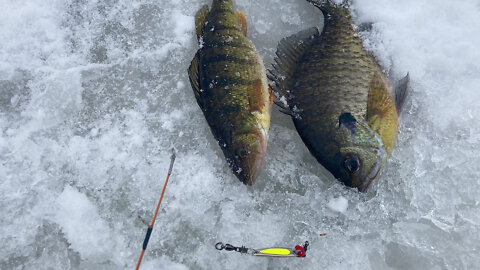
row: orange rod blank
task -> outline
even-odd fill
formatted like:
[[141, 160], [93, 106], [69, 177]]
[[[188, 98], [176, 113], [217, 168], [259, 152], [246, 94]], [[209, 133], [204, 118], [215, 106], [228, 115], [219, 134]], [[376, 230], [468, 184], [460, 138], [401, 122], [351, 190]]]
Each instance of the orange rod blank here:
[[176, 156], [175, 155], [174, 149], [172, 149], [172, 152], [171, 161], [167, 177], [158, 203], [150, 226], [148, 227], [146, 235], [143, 244], [142, 250], [138, 261], [136, 266], [136, 270], [138, 270], [140, 266], [142, 259], [148, 244], [149, 239], [151, 235], [156, 218], [163, 198], [169, 178], [171, 174], [174, 162]]

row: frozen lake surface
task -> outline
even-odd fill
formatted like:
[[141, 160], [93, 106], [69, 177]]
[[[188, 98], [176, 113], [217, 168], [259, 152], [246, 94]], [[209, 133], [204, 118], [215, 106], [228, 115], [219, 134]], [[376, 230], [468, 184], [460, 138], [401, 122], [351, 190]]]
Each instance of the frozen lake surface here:
[[[177, 150], [176, 164], [141, 269], [475, 269], [480, 265], [480, 71], [480, 3], [476, 0], [354, 0], [352, 8], [357, 24], [373, 22], [372, 32], [362, 33], [366, 46], [394, 81], [410, 71], [412, 92], [403, 112], [397, 145], [385, 170], [365, 195], [344, 187], [319, 165], [305, 147], [288, 117], [274, 109], [264, 171], [253, 187], [246, 187], [232, 174], [195, 100], [186, 71], [197, 48], [194, 31], [194, 14], [204, 4], [211, 4], [211, 0], [49, 0], [10, 1], [0, 0], [0, 242], [0, 269], [133, 269], [138, 259], [146, 228], [138, 216], [150, 221], [169, 166], [171, 147]], [[249, 34], [268, 68], [272, 61], [278, 40], [311, 26], [322, 24], [321, 12], [303, 0], [236, 0], [236, 7], [246, 12]], [[311, 244], [306, 258], [276, 260], [216, 251], [213, 246], [218, 241], [255, 248], [279, 245], [292, 247], [306, 240]]]

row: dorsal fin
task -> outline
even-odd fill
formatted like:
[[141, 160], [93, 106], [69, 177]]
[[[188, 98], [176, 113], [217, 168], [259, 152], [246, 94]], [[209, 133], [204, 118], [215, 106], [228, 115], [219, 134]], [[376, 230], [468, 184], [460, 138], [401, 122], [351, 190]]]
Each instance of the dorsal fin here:
[[[271, 86], [276, 97], [280, 99], [284, 97], [284, 101], [288, 100], [289, 92], [292, 86], [292, 77], [297, 67], [298, 62], [304, 54], [306, 50], [308, 50], [315, 39], [319, 36], [319, 32], [316, 26], [302, 31], [298, 33], [283, 39], [279, 42], [274, 63], [272, 64], [272, 68], [268, 70], [267, 76], [273, 83]], [[288, 109], [288, 106], [280, 106], [284, 109]]]
[[191, 85], [198, 104], [201, 108], [203, 111], [203, 105], [200, 86], [199, 75], [199, 52], [197, 51], [188, 69], [189, 78], [190, 82]]
[[409, 94], [409, 73], [407, 73], [407, 75], [396, 83], [394, 89], [394, 96], [397, 112], [399, 115], [401, 111], [404, 103]]
[[203, 5], [201, 9], [197, 11], [197, 12], [195, 16], [195, 23], [197, 39], [199, 39], [202, 34], [203, 29], [205, 25], [205, 23], [209, 13], [209, 9], [207, 5]]
[[245, 15], [243, 11], [237, 10], [236, 9], [236, 14], [237, 20], [239, 24], [240, 28], [241, 28], [244, 35], [245, 36], [247, 36], [247, 23]]

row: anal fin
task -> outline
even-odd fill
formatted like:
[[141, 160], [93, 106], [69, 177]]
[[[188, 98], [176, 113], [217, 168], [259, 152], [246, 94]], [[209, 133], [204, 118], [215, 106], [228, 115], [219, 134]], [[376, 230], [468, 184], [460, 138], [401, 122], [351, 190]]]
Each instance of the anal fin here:
[[247, 36], [247, 23], [245, 15], [243, 11], [237, 10], [236, 9], [235, 15], [236, 13], [237, 20], [239, 24], [240, 28], [241, 28], [244, 35], [245, 36]]
[[203, 105], [201, 92], [199, 76], [199, 51], [197, 51], [188, 69], [189, 79], [195, 96], [198, 104], [202, 109], [203, 111]]

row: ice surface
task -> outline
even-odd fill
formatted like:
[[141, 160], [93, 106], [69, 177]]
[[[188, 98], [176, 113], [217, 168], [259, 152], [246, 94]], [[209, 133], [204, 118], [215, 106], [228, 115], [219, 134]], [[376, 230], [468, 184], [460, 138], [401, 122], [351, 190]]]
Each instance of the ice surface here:
[[[274, 110], [264, 171], [254, 187], [245, 187], [232, 174], [195, 100], [186, 71], [197, 48], [194, 30], [194, 13], [210, 0], [127, 0], [0, 1], [0, 185], [0, 269], [133, 269], [138, 258], [147, 226], [137, 217], [150, 221], [168, 168], [171, 147], [177, 149], [177, 161], [141, 269], [475, 269], [480, 263], [480, 123], [477, 118], [480, 113], [480, 6], [476, 0], [453, 1], [404, 0], [354, 0], [352, 8], [357, 24], [372, 22], [372, 31], [361, 33], [365, 45], [378, 60], [394, 82], [410, 71], [412, 92], [402, 115], [399, 138], [391, 159], [380, 177], [365, 195], [345, 188], [318, 164], [305, 147], [288, 117]], [[278, 40], [323, 21], [320, 12], [305, 1], [271, 0], [237, 0], [236, 4], [247, 16], [248, 33], [268, 67], [272, 61]], [[255, 248], [298, 245], [306, 240], [311, 244], [305, 259], [279, 260], [259, 258], [214, 250], [217, 241]]]

